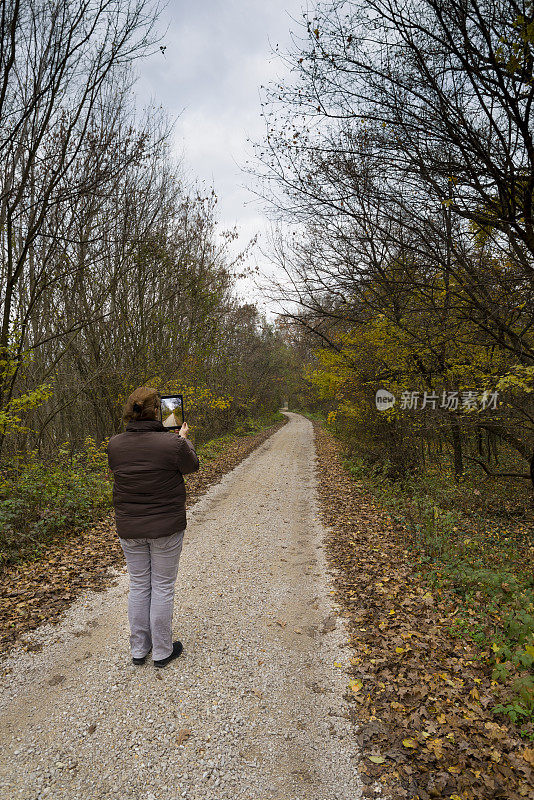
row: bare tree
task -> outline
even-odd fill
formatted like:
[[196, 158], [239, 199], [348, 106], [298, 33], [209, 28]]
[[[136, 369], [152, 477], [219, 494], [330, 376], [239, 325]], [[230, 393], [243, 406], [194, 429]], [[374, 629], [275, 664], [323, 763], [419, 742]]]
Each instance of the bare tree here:
[[[366, 3], [333, 1], [320, 4], [305, 20], [303, 34], [286, 60], [296, 78], [269, 88], [265, 105], [266, 136], [261, 145], [259, 173], [274, 216], [301, 225], [289, 243], [278, 241], [274, 253], [287, 277], [275, 293], [286, 300], [286, 311], [299, 319], [322, 342], [339, 349], [339, 330], [365, 325], [378, 315], [384, 315], [413, 349], [413, 372], [429, 390], [444, 381], [458, 361], [458, 341], [466, 344], [466, 373], [470, 363], [468, 349], [483, 346], [488, 354], [498, 352], [501, 374], [518, 364], [528, 370], [534, 364], [532, 198], [534, 175], [532, 109], [532, 3], [422, 0], [372, 0]], [[523, 402], [510, 420], [477, 421], [510, 443], [525, 458], [532, 447], [532, 408]], [[451, 431], [457, 472], [462, 470], [460, 437], [455, 423]]]
[[[28, 313], [47, 287], [60, 285], [72, 268], [65, 259], [59, 270], [56, 258], [60, 233], [54, 225], [61, 227], [68, 238], [72, 233], [64, 217], [80, 197], [96, 196], [104, 187], [108, 190], [121, 169], [139, 157], [138, 141], [121, 144], [121, 159], [115, 164], [105, 156], [118, 151], [108, 148], [106, 137], [120, 135], [117, 126], [108, 124], [122, 104], [114, 86], [126, 79], [128, 66], [137, 58], [149, 52], [155, 42], [153, 31], [158, 12], [144, 0], [113, 0], [109, 2], [90, 0], [18, 3], [2, 2], [0, 29], [0, 150], [2, 161], [0, 180], [0, 273], [2, 284], [0, 303], [0, 353], [20, 360], [27, 347]], [[4, 375], [0, 389], [0, 405], [10, 401], [17, 375], [16, 371]], [[19, 334], [14, 354], [10, 349], [10, 336], [15, 325]]]

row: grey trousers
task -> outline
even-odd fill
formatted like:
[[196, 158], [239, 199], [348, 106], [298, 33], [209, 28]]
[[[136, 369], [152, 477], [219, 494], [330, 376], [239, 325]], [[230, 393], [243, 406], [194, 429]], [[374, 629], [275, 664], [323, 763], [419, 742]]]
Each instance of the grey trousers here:
[[172, 625], [175, 585], [185, 529], [165, 537], [155, 538], [125, 539], [118, 537], [125, 556], [130, 582], [128, 604], [128, 617], [130, 629], [130, 645], [132, 657], [141, 658], [148, 654], [152, 646], [152, 660], [160, 660], [169, 656], [173, 650]]

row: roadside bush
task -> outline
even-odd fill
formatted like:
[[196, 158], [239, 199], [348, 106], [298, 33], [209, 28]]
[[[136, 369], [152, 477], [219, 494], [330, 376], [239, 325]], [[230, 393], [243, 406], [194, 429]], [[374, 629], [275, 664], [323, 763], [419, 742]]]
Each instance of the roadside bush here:
[[420, 577], [434, 589], [447, 592], [459, 608], [449, 631], [454, 636], [468, 636], [479, 646], [481, 659], [492, 673], [492, 679], [502, 685], [501, 697], [506, 699], [492, 709], [495, 714], [505, 714], [512, 722], [525, 727], [524, 735], [529, 736], [534, 715], [534, 577], [532, 573], [532, 527], [525, 517], [512, 518], [504, 503], [491, 505], [482, 485], [478, 488], [467, 479], [459, 485], [454, 482], [450, 472], [419, 471], [393, 482], [387, 479], [388, 462], [373, 464], [360, 456], [352, 456], [345, 459], [345, 468], [372, 492], [373, 496], [399, 526], [399, 533]]
[[101, 516], [103, 512], [111, 507], [112, 495], [112, 486], [108, 471], [106, 450], [107, 439], [97, 446], [91, 437], [86, 437], [83, 451], [71, 454], [68, 441], [60, 447], [55, 458], [43, 463], [35, 450], [28, 453], [23, 461], [6, 464], [0, 487], [0, 566], [15, 563], [25, 557], [35, 557], [41, 553], [44, 546], [61, 535], [78, 530]]

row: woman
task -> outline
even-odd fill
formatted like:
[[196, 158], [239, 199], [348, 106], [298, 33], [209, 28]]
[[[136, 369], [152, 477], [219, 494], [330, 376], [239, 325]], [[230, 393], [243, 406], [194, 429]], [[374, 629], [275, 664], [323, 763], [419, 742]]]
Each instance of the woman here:
[[114, 475], [113, 498], [117, 532], [125, 557], [130, 579], [128, 606], [132, 662], [141, 665], [152, 648], [155, 667], [163, 667], [181, 654], [183, 647], [180, 641], [172, 641], [172, 623], [175, 583], [186, 525], [184, 475], [199, 470], [199, 460], [192, 445], [187, 439], [188, 425], [184, 422], [177, 436], [158, 420], [160, 399], [157, 390], [141, 386], [130, 395], [124, 408], [123, 420], [127, 423], [125, 432], [111, 437], [107, 449], [109, 466]]

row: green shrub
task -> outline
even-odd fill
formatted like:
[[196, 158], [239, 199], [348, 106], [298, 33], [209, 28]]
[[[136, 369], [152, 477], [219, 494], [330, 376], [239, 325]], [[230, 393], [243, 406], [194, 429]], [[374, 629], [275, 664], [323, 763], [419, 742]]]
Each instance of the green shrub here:
[[[374, 463], [361, 455], [351, 454], [344, 462], [346, 469], [360, 482], [364, 481], [377, 501], [405, 531], [403, 544], [415, 563], [419, 577], [432, 587], [449, 591], [459, 606], [460, 613], [448, 629], [452, 637], [469, 637], [480, 647], [481, 657], [492, 671], [492, 678], [504, 685], [508, 700], [492, 708], [494, 712], [506, 714], [511, 721], [520, 725], [534, 717], [534, 578], [531, 565], [532, 532], [519, 526], [516, 532], [510, 520], [491, 513], [489, 499], [467, 481], [458, 486], [447, 471], [416, 470], [395, 481], [390, 478], [390, 464], [387, 459]], [[480, 497], [480, 508], [474, 508], [473, 496]]]
[[0, 485], [0, 565], [9, 564], [40, 553], [45, 545], [60, 535], [79, 530], [99, 517], [112, 506], [112, 485], [108, 469], [106, 450], [107, 439], [98, 447], [89, 436], [82, 452], [71, 454], [67, 442], [60, 447], [55, 460], [43, 463], [35, 451], [30, 452], [22, 463], [12, 463], [5, 466], [3, 479]]

